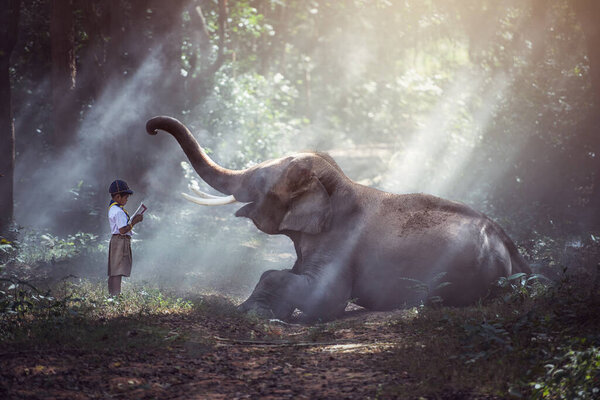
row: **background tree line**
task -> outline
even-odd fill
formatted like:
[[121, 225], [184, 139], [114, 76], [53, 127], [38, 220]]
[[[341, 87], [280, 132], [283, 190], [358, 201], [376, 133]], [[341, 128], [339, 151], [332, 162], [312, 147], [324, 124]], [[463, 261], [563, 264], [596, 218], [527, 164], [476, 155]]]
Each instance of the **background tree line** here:
[[[57, 202], [69, 212], [56, 222], [67, 230], [93, 220], [89, 208], [103, 210], [99, 195], [116, 174], [138, 183], [144, 191], [160, 178], [162, 194], [176, 191], [181, 180], [167, 178], [179, 174], [181, 154], [166, 156], [159, 151], [164, 141], [150, 141], [142, 132], [147, 117], [167, 113], [183, 120], [202, 135], [203, 144], [214, 151], [214, 158], [237, 168], [304, 146], [326, 150], [347, 147], [384, 149], [393, 161], [371, 165], [356, 177], [382, 189], [427, 191], [472, 203], [494, 216], [518, 222], [524, 230], [576, 232], [600, 227], [600, 23], [600, 5], [594, 0], [517, 1], [433, 0], [326, 1], [234, 0], [143, 1], [127, 0], [9, 0], [1, 12], [0, 75], [0, 231], [7, 232], [15, 213], [31, 214], [31, 197], [40, 197], [47, 203]], [[409, 161], [419, 166], [413, 187], [403, 170]], [[54, 197], [53, 189], [74, 195]], [[40, 184], [55, 178], [46, 189]], [[72, 174], [64, 175], [65, 163]]]

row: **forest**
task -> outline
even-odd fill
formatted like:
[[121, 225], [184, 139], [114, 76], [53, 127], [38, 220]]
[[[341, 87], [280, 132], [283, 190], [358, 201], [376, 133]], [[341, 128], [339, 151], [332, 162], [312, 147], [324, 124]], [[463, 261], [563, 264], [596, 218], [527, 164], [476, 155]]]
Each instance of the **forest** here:
[[[594, 399], [600, 397], [600, 179], [600, 2], [593, 0], [103, 0], [4, 0], [0, 12], [0, 393], [1, 399], [169, 398], [552, 399]], [[158, 115], [174, 117], [186, 125], [212, 161], [231, 170], [252, 169], [265, 161], [307, 151], [327, 153], [353, 182], [394, 194], [424, 193], [467, 205], [501, 226], [531, 270], [502, 275], [476, 304], [456, 308], [439, 298], [391, 310], [368, 310], [351, 297], [343, 314], [334, 318], [309, 318], [297, 308], [289, 319], [243, 312], [238, 308], [268, 270], [296, 269], [298, 248], [286, 235], [268, 234], [231, 205], [204, 207], [186, 201], [180, 194], [199, 191], [220, 195], [196, 173], [197, 168], [170, 134], [147, 135], [145, 122]], [[133, 212], [142, 201], [149, 208], [132, 238], [133, 268], [118, 297], [108, 293], [106, 270], [111, 232], [108, 221], [109, 186], [115, 179], [126, 180], [133, 192], [126, 207]], [[434, 288], [408, 277], [416, 291], [432, 292]]]

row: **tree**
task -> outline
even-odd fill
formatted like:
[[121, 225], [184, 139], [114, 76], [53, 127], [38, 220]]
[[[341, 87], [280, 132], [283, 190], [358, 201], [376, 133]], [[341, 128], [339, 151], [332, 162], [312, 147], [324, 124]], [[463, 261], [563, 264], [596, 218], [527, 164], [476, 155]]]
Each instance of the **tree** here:
[[[225, 60], [225, 51], [227, 34], [226, 29], [228, 14], [228, 7], [227, 0], [218, 0], [218, 32], [217, 51], [216, 58], [214, 58], [211, 49], [211, 40], [205, 16], [205, 10], [199, 5], [192, 5], [193, 9], [188, 10], [192, 24], [191, 33], [191, 41], [193, 45], [193, 49], [189, 54], [191, 74], [189, 78], [189, 84], [193, 89], [187, 93], [188, 100], [205, 98], [212, 87], [214, 77], [223, 65]], [[194, 74], [195, 70], [199, 71]]]
[[[600, 3], [596, 0], [572, 0], [572, 4], [579, 21], [586, 40], [587, 54], [589, 65], [590, 82], [592, 91], [594, 104], [590, 118], [587, 123], [585, 128], [588, 136], [587, 140], [596, 159], [600, 159], [600, 47]], [[592, 213], [592, 224], [596, 227], [600, 227], [600, 160], [599, 160], [595, 169], [595, 173], [593, 181], [593, 189], [589, 204], [589, 208]]]
[[76, 73], [74, 28], [72, 0], [52, 0], [50, 27], [52, 68], [51, 75], [52, 87], [53, 121], [54, 132], [52, 141], [57, 149], [60, 149], [71, 140], [75, 132], [78, 112], [76, 108], [75, 95]]
[[[182, 57], [182, 44], [183, 40], [182, 23], [182, 18], [183, 6], [182, 2], [165, 2], [160, 0], [156, 0], [148, 4], [152, 11], [150, 22], [152, 26], [152, 41], [150, 42], [149, 51], [160, 51], [160, 65], [162, 80], [157, 80], [153, 86], [153, 91], [158, 98], [171, 98], [168, 107], [164, 110], [171, 114], [176, 114], [180, 113], [183, 107], [184, 78], [181, 73], [182, 65], [181, 61]], [[144, 54], [141, 58], [145, 58], [148, 54]], [[178, 94], [173, 97], [173, 93]]]
[[20, 11], [20, 0], [8, 0], [7, 5], [0, 10], [0, 233], [5, 233], [12, 222], [13, 216], [13, 180], [15, 157], [15, 140], [11, 98], [10, 65], [10, 57], [17, 41], [18, 23]]

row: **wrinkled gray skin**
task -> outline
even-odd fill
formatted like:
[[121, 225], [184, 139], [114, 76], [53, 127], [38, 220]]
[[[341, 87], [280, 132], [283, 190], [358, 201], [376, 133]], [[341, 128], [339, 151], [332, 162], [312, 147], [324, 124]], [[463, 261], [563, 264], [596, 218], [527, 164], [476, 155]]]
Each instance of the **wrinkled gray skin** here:
[[417, 304], [439, 295], [445, 305], [462, 306], [472, 304], [487, 293], [491, 284], [500, 277], [530, 270], [520, 256], [515, 245], [499, 226], [484, 215], [462, 204], [424, 194], [391, 194], [358, 184], [349, 179], [330, 156], [320, 153], [301, 153], [265, 162], [245, 170], [228, 170], [217, 165], [209, 158], [185, 126], [171, 117], [155, 117], [147, 122], [147, 132], [155, 135], [159, 129], [171, 133], [179, 143], [198, 174], [213, 188], [246, 204], [236, 211], [235, 216], [251, 218], [257, 228], [268, 234], [284, 234], [293, 241], [298, 258], [291, 269], [265, 271], [250, 297], [238, 307], [243, 311], [253, 311], [266, 316], [285, 319], [297, 308], [311, 318], [333, 319], [342, 313], [350, 299], [359, 305], [372, 310], [387, 310]]

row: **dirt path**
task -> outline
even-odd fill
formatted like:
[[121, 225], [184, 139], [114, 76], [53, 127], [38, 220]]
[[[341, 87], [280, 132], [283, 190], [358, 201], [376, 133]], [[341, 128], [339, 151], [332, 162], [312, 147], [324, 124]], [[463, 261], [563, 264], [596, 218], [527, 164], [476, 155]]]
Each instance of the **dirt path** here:
[[[384, 388], [411, 380], [408, 374], [389, 373], [385, 365], [391, 354], [393, 329], [389, 325], [400, 313], [370, 313], [351, 311], [346, 318], [327, 324], [314, 325], [288, 324], [277, 321], [255, 321], [248, 325], [236, 317], [209, 318], [202, 314], [166, 316], [134, 330], [115, 332], [115, 337], [109, 333], [99, 338], [100, 343], [83, 348], [62, 347], [39, 349], [3, 349], [0, 355], [2, 381], [0, 392], [2, 398], [51, 399], [118, 398], [162, 399], [309, 398], [376, 398]], [[163, 341], [145, 346], [149, 335], [154, 335], [158, 332]]]

